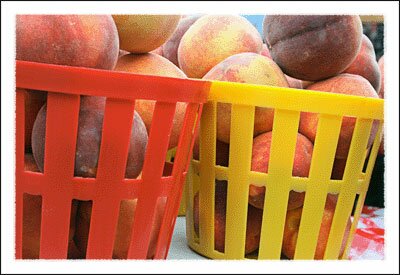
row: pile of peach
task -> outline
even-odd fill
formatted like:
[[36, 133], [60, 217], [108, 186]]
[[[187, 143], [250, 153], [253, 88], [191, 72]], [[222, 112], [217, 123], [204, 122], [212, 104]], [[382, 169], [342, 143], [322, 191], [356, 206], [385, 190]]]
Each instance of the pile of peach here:
[[[362, 32], [362, 24], [359, 16], [294, 16], [266, 15], [263, 24], [263, 36], [244, 17], [236, 15], [200, 15], [190, 16], [166, 15], [19, 15], [16, 19], [16, 59], [29, 61], [183, 78], [194, 78], [304, 89], [333, 93], [342, 93], [368, 97], [383, 98], [383, 57], [377, 62], [372, 43]], [[81, 101], [75, 163], [75, 177], [95, 177], [96, 173], [104, 112], [105, 98], [81, 96]], [[26, 91], [26, 128], [25, 143], [27, 155], [26, 162], [29, 170], [43, 172], [46, 113], [46, 91]], [[143, 100], [136, 100], [130, 148], [126, 171], [126, 178], [137, 178], [141, 173], [155, 102]], [[257, 107], [255, 113], [252, 170], [267, 173], [274, 114], [274, 109]], [[293, 171], [293, 176], [308, 177], [319, 114], [301, 113]], [[91, 204], [87, 201], [75, 201], [72, 210], [69, 258], [85, 258], [88, 227], [90, 223]], [[40, 211], [36, 197], [27, 195], [24, 204], [28, 214], [24, 215], [24, 258], [39, 258], [39, 239], [33, 232], [40, 232]], [[250, 186], [246, 254], [255, 251], [258, 247], [265, 188]], [[282, 251], [286, 257], [293, 258], [298, 228], [305, 193], [291, 191], [290, 195]], [[227, 166], [229, 157], [230, 125], [230, 104], [217, 103], [217, 164]], [[136, 201], [129, 201], [121, 207], [113, 258], [126, 258], [130, 233]], [[215, 248], [223, 252], [225, 226], [226, 182], [216, 182]], [[345, 163], [355, 123], [354, 118], [344, 117], [334, 163]], [[320, 236], [315, 258], [322, 259], [337, 198], [333, 195], [327, 198]], [[176, 148], [186, 109], [186, 103], [177, 103], [170, 140], [169, 148]], [[335, 165], [331, 178], [340, 179], [343, 173], [343, 165]], [[375, 123], [371, 129], [370, 147], [378, 129]], [[194, 158], [198, 159], [198, 140], [195, 141]], [[195, 206], [195, 228], [198, 228], [198, 210]], [[157, 232], [160, 219], [155, 219], [153, 232]], [[157, 233], [152, 234], [152, 248], [157, 240]], [[164, 201], [160, 201], [160, 218], [163, 210]], [[152, 257], [154, 252], [150, 247], [148, 257]]]

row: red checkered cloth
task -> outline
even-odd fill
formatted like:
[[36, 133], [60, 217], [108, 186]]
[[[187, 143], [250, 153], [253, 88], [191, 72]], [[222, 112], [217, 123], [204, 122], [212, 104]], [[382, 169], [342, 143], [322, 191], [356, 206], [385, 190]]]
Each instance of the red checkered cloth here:
[[370, 260], [384, 260], [384, 235], [385, 231], [384, 226], [384, 208], [379, 208], [367, 206], [364, 206], [361, 215], [359, 219], [358, 226], [354, 236], [351, 248], [349, 254], [349, 259], [354, 260], [361, 260], [365, 259]]

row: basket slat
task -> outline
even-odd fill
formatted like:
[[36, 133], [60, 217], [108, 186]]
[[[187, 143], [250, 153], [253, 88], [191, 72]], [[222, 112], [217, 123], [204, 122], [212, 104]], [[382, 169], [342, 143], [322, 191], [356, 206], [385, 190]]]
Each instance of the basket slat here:
[[299, 123], [300, 112], [294, 111], [275, 109], [270, 152], [269, 165], [268, 169], [269, 181], [266, 188], [264, 205], [264, 209], [261, 233], [259, 255], [259, 259], [279, 259], [281, 254], [281, 246], [287, 206], [291, 184], [292, 172], [297, 136], [297, 131]]
[[294, 259], [313, 259], [318, 239], [325, 203], [325, 199], [327, 195], [333, 163], [336, 151], [336, 146], [338, 139], [342, 120], [341, 117], [321, 114], [320, 115], [316, 139], [314, 145], [312, 160], [309, 176], [310, 180], [308, 183], [308, 191], [306, 192], [296, 247]]

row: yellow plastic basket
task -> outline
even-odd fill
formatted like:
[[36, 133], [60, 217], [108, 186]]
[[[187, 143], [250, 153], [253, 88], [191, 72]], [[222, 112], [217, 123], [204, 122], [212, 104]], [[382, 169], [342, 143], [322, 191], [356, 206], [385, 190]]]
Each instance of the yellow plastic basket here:
[[[193, 160], [187, 176], [186, 189], [186, 236], [190, 247], [200, 254], [213, 259], [243, 259], [247, 258], [266, 259], [280, 259], [289, 190], [306, 192], [294, 259], [313, 259], [316, 246], [326, 198], [328, 193], [338, 194], [338, 199], [323, 259], [338, 259], [346, 225], [356, 201], [351, 229], [342, 258], [347, 258], [348, 253], [363, 205], [380, 142], [384, 113], [384, 101], [379, 99], [295, 89], [226, 82], [213, 81], [208, 102], [204, 106], [200, 124], [200, 161]], [[309, 178], [292, 177], [292, 164], [299, 122], [300, 112], [311, 112], [320, 114], [317, 134], [314, 146]], [[251, 172], [251, 163], [255, 106], [274, 108], [274, 119], [268, 173]], [[268, 190], [265, 195], [260, 241], [257, 253], [245, 256], [246, 221], [247, 217], [249, 187], [250, 183], [259, 186], [266, 186]], [[218, 102], [232, 104], [229, 167], [215, 166], [216, 146], [216, 110]], [[357, 118], [346, 166], [342, 180], [330, 180], [343, 115]], [[215, 180], [227, 180], [225, 248], [223, 253], [214, 250], [214, 210]], [[199, 236], [195, 233], [194, 226], [193, 200], [197, 190], [199, 194]], [[366, 150], [372, 124], [375, 119], [379, 121], [378, 131], [368, 158]]]

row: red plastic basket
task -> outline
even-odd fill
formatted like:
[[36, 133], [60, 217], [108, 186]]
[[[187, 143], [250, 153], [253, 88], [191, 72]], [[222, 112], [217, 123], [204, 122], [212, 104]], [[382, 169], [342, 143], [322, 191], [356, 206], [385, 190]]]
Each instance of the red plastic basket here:
[[[72, 200], [92, 200], [93, 204], [86, 259], [111, 259], [112, 255], [120, 202], [127, 199], [138, 199], [128, 255], [128, 259], [145, 259], [149, 244], [152, 217], [154, 217], [157, 199], [162, 196], [167, 198], [154, 258], [165, 259], [168, 253], [193, 145], [194, 130], [202, 111], [202, 103], [206, 102], [210, 83], [198, 80], [142, 75], [121, 72], [16, 61], [16, 87], [35, 90], [48, 91], [45, 151], [45, 168], [43, 173], [24, 171], [24, 106], [25, 94], [17, 91], [16, 100], [16, 259], [22, 259], [23, 193], [42, 196], [42, 206], [40, 248], [39, 259], [67, 259], [67, 254], [71, 204]], [[105, 96], [106, 102], [97, 174], [97, 178], [84, 178], [74, 177], [74, 162], [77, 134], [80, 99], [80, 95]], [[141, 179], [125, 179], [126, 160], [134, 109], [135, 99], [156, 100]], [[163, 177], [163, 172], [175, 108], [177, 102], [187, 102], [187, 108], [171, 175]]]

